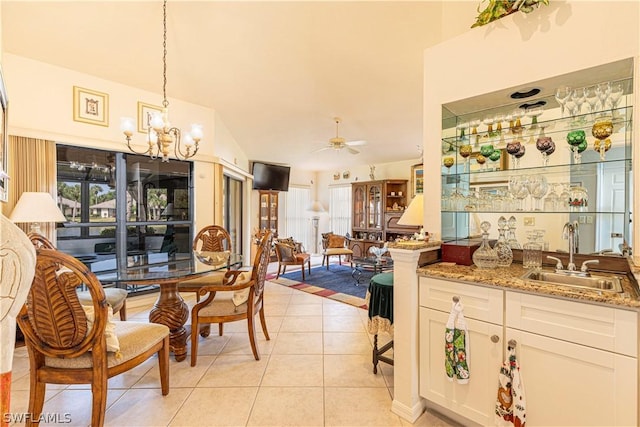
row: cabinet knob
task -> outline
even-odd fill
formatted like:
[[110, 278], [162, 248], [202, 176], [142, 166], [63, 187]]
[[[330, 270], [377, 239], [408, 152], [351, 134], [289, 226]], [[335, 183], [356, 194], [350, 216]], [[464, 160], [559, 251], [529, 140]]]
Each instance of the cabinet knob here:
[[491, 338], [490, 338], [493, 343], [498, 343], [500, 341], [500, 337], [497, 335], [492, 335]]

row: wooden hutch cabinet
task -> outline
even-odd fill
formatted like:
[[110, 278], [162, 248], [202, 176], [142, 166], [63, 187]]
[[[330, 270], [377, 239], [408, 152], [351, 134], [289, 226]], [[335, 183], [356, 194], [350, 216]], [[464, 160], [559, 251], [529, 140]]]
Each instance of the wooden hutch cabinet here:
[[274, 237], [277, 237], [278, 227], [278, 191], [259, 191], [259, 229], [264, 229], [271, 230]]
[[398, 226], [397, 222], [410, 200], [407, 191], [407, 180], [384, 180], [352, 183], [352, 237], [349, 241], [349, 248], [354, 251], [356, 257], [366, 256], [371, 246], [382, 246], [385, 241], [391, 241], [402, 235], [410, 235], [417, 231], [419, 227]]

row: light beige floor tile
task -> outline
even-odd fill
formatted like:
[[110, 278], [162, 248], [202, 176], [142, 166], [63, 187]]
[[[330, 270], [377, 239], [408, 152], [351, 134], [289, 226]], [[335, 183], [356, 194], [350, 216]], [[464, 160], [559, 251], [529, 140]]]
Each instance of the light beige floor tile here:
[[278, 334], [278, 339], [273, 349], [272, 354], [322, 354], [323, 349], [322, 344], [323, 336], [322, 332], [282, 332]]
[[[159, 370], [158, 360], [155, 355], [134, 368], [114, 377], [110, 378], [108, 381], [108, 389], [126, 389], [131, 387], [152, 369]], [[77, 388], [90, 388], [90, 385], [82, 385]], [[169, 356], [173, 358], [173, 355]]]
[[231, 388], [196, 388], [190, 395], [169, 425], [173, 427], [183, 426], [187, 427], [206, 426], [245, 426], [249, 417], [258, 388], [254, 387], [235, 387]]
[[289, 303], [283, 303], [281, 304], [265, 304], [265, 315], [266, 317], [273, 316], [281, 316], [279, 317], [286, 315], [288, 307], [289, 307]]
[[400, 417], [391, 412], [391, 399], [387, 389], [369, 388], [335, 388], [327, 387], [325, 390], [325, 426], [401, 426]]
[[294, 304], [290, 303], [285, 314], [287, 316], [322, 316], [322, 304]]
[[[198, 355], [218, 355], [230, 340], [232, 335], [231, 333], [220, 336], [218, 334], [218, 330], [217, 325], [212, 325], [210, 335], [205, 338], [198, 336]], [[188, 353], [190, 358], [191, 350], [191, 340], [189, 336], [188, 341]]]
[[366, 333], [362, 332], [325, 332], [323, 346], [324, 354], [352, 354], [359, 355], [371, 353], [372, 349], [371, 343], [369, 341]]
[[[264, 301], [265, 309], [268, 313], [270, 307], [274, 305], [289, 305], [291, 298], [291, 293], [282, 294], [273, 292], [269, 293], [265, 292]], [[280, 286], [282, 288], [284, 287]]]
[[287, 316], [283, 318], [280, 332], [322, 332], [323, 328], [323, 320], [322, 316]]
[[[15, 390], [11, 388], [10, 405], [11, 413], [16, 414], [28, 413], [29, 399], [29, 390]], [[53, 389], [47, 387], [47, 390], [45, 394], [45, 404], [50, 400], [63, 391], [65, 390], [61, 388]], [[60, 408], [55, 405], [49, 405], [49, 409], [55, 412], [60, 412], [64, 410], [64, 408]], [[17, 424], [24, 425], [24, 422]], [[43, 406], [44, 409], [47, 406]]]
[[310, 304], [315, 305], [322, 305], [322, 299], [318, 298], [318, 296], [303, 291], [297, 290], [291, 296], [290, 305]]
[[[52, 398], [46, 402], [42, 412], [57, 416], [57, 421], [39, 423], [41, 427], [50, 426], [58, 426], [65, 424], [76, 426], [83, 426], [90, 425], [91, 421], [92, 407], [92, 395], [91, 390], [72, 390], [68, 389], [57, 394]], [[106, 407], [108, 408], [124, 394], [127, 390], [108, 390]]]
[[[229, 339], [219, 354], [223, 355], [253, 355], [248, 333], [232, 333], [228, 335]], [[262, 333], [258, 332], [256, 335], [256, 344], [258, 347], [260, 355], [266, 355], [271, 354], [274, 345], [277, 340], [278, 334], [270, 333], [270, 340], [267, 341]]]
[[[204, 375], [213, 362], [216, 356], [199, 355], [196, 367], [190, 367], [190, 357], [180, 362], [176, 362], [172, 357], [170, 360], [170, 372], [169, 381], [171, 389], [176, 388], [195, 387]], [[157, 388], [161, 387], [159, 369], [151, 369], [135, 384], [131, 388]]]
[[322, 426], [324, 422], [323, 399], [323, 387], [302, 388], [298, 387], [260, 387], [247, 426]]
[[360, 315], [363, 310], [366, 314], [368, 311], [357, 307], [327, 298], [322, 298], [323, 306], [323, 313], [326, 317], [326, 315], [337, 316], [341, 316]]
[[245, 355], [233, 356], [221, 355], [209, 366], [205, 373], [198, 383], [196, 387], [256, 387], [260, 385], [268, 362], [268, 356], [263, 357], [257, 362], [253, 356], [243, 356]]
[[356, 313], [352, 315], [331, 315], [329, 316], [325, 315], [323, 319], [324, 332], [332, 331], [339, 332], [365, 332], [366, 328], [361, 319]]
[[288, 386], [297, 387], [321, 387], [323, 384], [323, 355], [274, 355], [270, 357], [261, 385], [264, 387], [284, 387]]
[[265, 295], [291, 295], [293, 292], [295, 290], [288, 287], [268, 281], [265, 284], [265, 289], [264, 291]]
[[382, 376], [373, 374], [372, 368], [371, 355], [325, 355], [324, 374], [325, 386], [330, 387], [387, 387]]
[[167, 396], [162, 396], [160, 388], [156, 389], [131, 389], [127, 391], [106, 411], [106, 419], [105, 426], [125, 427], [130, 426], [164, 426], [173, 418], [191, 393], [193, 389], [187, 389], [173, 388]]

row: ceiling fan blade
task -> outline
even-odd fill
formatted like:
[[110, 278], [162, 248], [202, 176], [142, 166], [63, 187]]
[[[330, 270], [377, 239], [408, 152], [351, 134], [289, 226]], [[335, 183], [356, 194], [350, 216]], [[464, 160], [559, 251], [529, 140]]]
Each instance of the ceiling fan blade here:
[[352, 154], [359, 154], [359, 151], [355, 149], [350, 147], [351, 146], [347, 146], [343, 147], [345, 148]]
[[367, 144], [367, 141], [363, 140], [356, 140], [354, 141], [349, 141], [345, 142], [346, 145], [351, 146], [358, 146]]
[[331, 146], [326, 146], [312, 151], [311, 154], [316, 153], [327, 150], [332, 149], [334, 148]]

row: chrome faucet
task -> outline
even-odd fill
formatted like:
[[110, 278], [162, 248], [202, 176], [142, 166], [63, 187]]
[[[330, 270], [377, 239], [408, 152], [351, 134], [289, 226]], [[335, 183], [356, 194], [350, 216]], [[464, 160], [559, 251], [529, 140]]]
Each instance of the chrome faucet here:
[[578, 251], [578, 222], [576, 221], [564, 223], [563, 232], [563, 239], [569, 239], [569, 261], [567, 267], [567, 271], [576, 271], [576, 266], [574, 262], [574, 256]]

